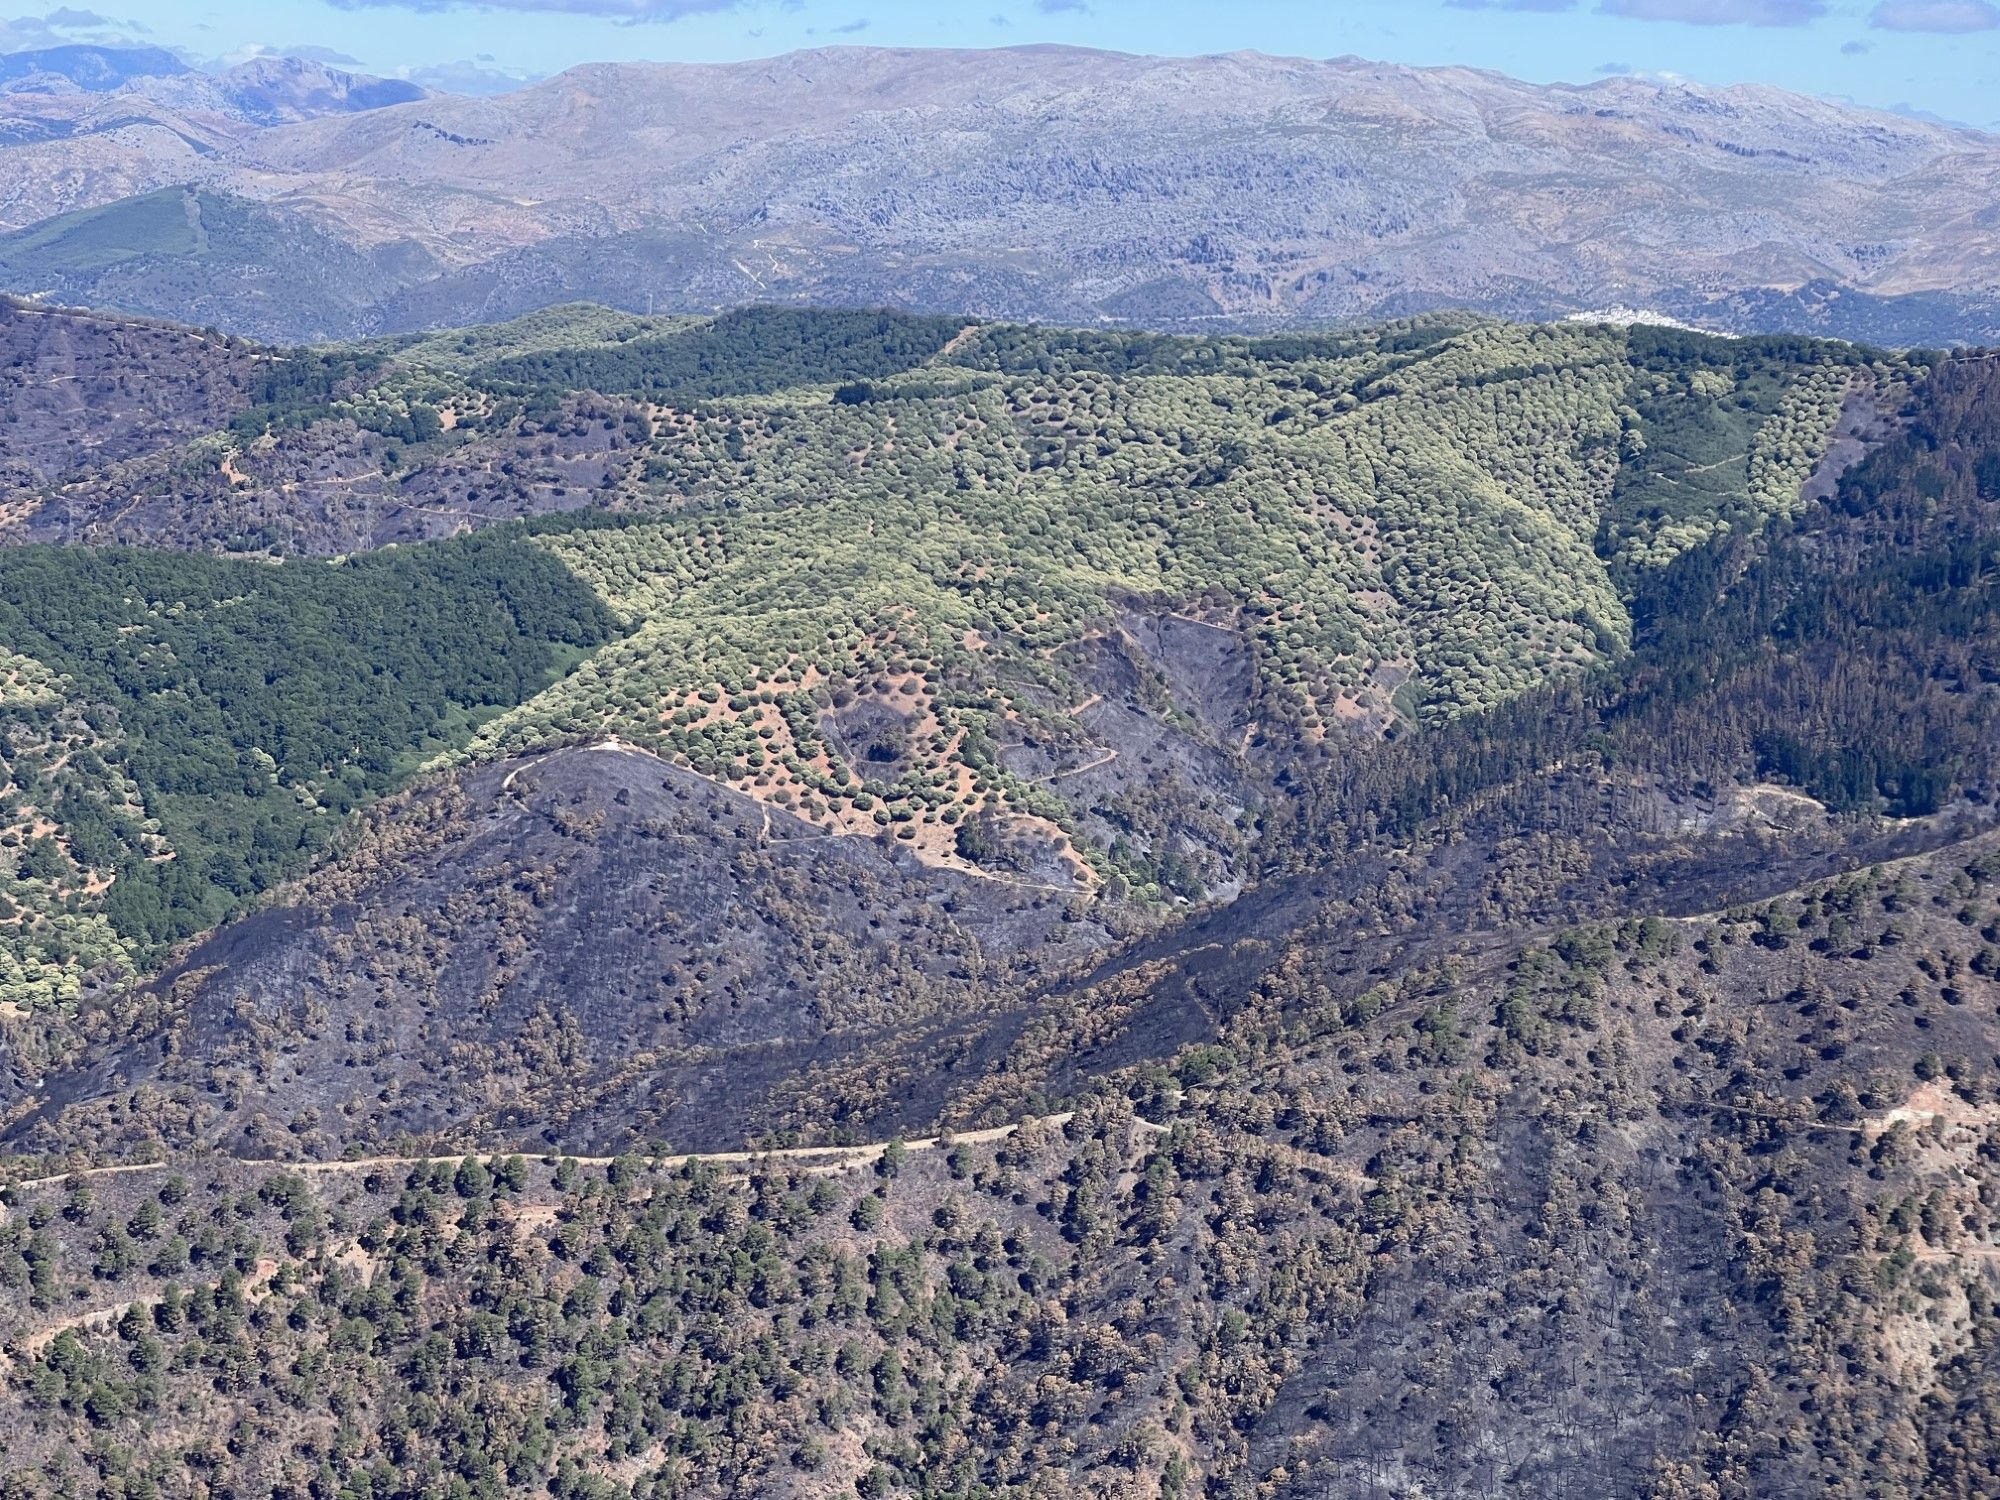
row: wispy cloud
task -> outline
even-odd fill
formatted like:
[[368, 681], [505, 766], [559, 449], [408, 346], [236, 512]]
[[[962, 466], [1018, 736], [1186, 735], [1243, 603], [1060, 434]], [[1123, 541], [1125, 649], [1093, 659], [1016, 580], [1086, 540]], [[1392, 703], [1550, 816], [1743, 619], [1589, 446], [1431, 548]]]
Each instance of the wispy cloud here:
[[1881, 29], [1906, 32], [1966, 33], [2000, 29], [2000, 8], [1988, 0], [1882, 0], [1871, 14], [1871, 25]]
[[[1801, 26], [1830, 13], [1829, 0], [1600, 0], [1595, 9], [1601, 14], [1632, 19], [1712, 26], [1728, 25]], [[1446, 0], [1447, 6], [1465, 10], [1557, 14], [1576, 10], [1581, 0]]]
[[246, 62], [266, 58], [294, 58], [340, 68], [362, 67], [362, 60], [340, 50], [316, 44], [303, 44], [287, 46], [261, 43], [248, 43], [205, 62], [203, 66], [211, 70], [220, 70]]
[[442, 92], [478, 96], [489, 96], [508, 92], [538, 81], [546, 75], [520, 72], [500, 67], [490, 54], [481, 54], [470, 60], [453, 61], [397, 70], [397, 76], [413, 83]]
[[304, 44], [273, 49], [277, 55], [318, 62], [337, 67], [353, 67], [362, 65], [362, 59], [338, 49], [315, 44]]
[[340, 9], [398, 8], [424, 13], [437, 13], [459, 9], [580, 15], [601, 17], [635, 24], [672, 21], [690, 15], [725, 12], [740, 8], [741, 0], [329, 0]]
[[119, 21], [90, 10], [61, 5], [43, 15], [0, 20], [0, 53], [32, 50], [79, 43], [106, 45], [130, 44], [149, 30], [136, 21]]
[[1824, 0], [1602, 0], [1597, 9], [1604, 14], [1635, 19], [1710, 26], [1735, 25], [1786, 27], [1805, 25], [1828, 14], [1831, 6]]

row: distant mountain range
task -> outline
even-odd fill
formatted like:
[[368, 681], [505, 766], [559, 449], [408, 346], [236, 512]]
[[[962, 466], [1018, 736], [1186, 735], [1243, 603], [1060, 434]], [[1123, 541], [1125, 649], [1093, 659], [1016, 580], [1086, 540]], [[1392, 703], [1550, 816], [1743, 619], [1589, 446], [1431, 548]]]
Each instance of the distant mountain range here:
[[1306, 326], [1456, 307], [1538, 318], [1629, 304], [1720, 330], [1793, 329], [1892, 344], [2000, 340], [2000, 140], [1981, 133], [1760, 88], [1715, 89], [1635, 78], [1542, 87], [1479, 71], [1235, 55], [1178, 60], [1027, 46], [983, 52], [837, 48], [736, 65], [591, 65], [497, 98], [467, 99], [291, 60], [260, 60], [212, 77], [163, 54], [74, 47], [11, 59], [0, 112], [0, 289], [197, 321], [285, 342], [473, 322], [581, 297], [652, 312], [703, 311], [758, 301], [906, 307], [1068, 323], [1108, 321], [1179, 330]]
[[[269, 126], [423, 100], [431, 91], [413, 83], [347, 72], [316, 61], [280, 56], [257, 57], [215, 74], [199, 72], [165, 49], [76, 45], [0, 55], [0, 93], [16, 104], [20, 95], [71, 99], [112, 94], [129, 104], [138, 101], [196, 119], [213, 116], [240, 125]], [[78, 122], [93, 131], [107, 128], [104, 114], [81, 114]]]
[[138, 79], [177, 77], [194, 71], [173, 53], [157, 47], [107, 47], [82, 43], [0, 54], [0, 85], [12, 92], [111, 92]]

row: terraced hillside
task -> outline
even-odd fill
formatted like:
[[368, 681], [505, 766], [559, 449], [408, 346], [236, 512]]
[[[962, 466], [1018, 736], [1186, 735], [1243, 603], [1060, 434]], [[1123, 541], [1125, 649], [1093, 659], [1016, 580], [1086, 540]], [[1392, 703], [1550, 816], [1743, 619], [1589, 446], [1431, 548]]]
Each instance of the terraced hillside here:
[[[1239, 890], [1269, 779], [1308, 748], [1436, 724], [1618, 659], [1631, 647], [1634, 585], [1692, 547], [1793, 514], [1844, 409], [1897, 404], [1913, 368], [1847, 347], [1802, 341], [1729, 342], [1600, 327], [1421, 322], [1358, 338], [1199, 341], [1075, 334], [894, 315], [752, 311], [702, 323], [566, 310], [506, 329], [373, 347], [248, 356], [249, 403], [196, 434], [16, 488], [16, 536], [220, 549], [235, 563], [30, 549], [0, 560], [41, 602], [10, 624], [5, 644], [58, 675], [123, 737], [105, 764], [135, 775], [152, 824], [89, 813], [103, 796], [38, 790], [36, 766], [63, 761], [48, 726], [23, 724], [17, 794], [34, 813], [15, 867], [24, 910], [110, 925], [124, 943], [47, 941], [40, 915], [16, 929], [12, 962], [65, 994], [132, 970], [133, 949], [186, 937], [296, 868], [297, 817], [167, 828], [187, 773], [134, 730], [169, 679], [201, 706], [152, 731], [170, 737], [205, 716], [254, 795], [342, 811], [407, 775], [421, 741], [444, 767], [602, 741], [630, 745], [722, 783], [826, 836], [887, 837], [927, 866], [1072, 896], [1156, 906]], [[472, 694], [482, 711], [416, 733], [364, 714], [342, 749], [288, 750], [298, 727], [208, 671], [157, 673], [152, 651], [187, 659], [155, 623], [246, 586], [257, 597], [332, 592], [383, 569], [307, 556], [526, 516], [533, 521], [479, 552], [518, 593], [587, 587], [618, 636], [538, 692], [555, 659], [502, 648]], [[423, 581], [404, 624], [440, 650], [469, 622], [451, 574], [427, 563], [460, 552], [400, 552], [388, 571]], [[588, 645], [603, 628], [564, 602], [546, 638]], [[412, 664], [387, 667], [397, 699], [438, 690]], [[329, 803], [327, 775], [345, 759], [358, 768]]]

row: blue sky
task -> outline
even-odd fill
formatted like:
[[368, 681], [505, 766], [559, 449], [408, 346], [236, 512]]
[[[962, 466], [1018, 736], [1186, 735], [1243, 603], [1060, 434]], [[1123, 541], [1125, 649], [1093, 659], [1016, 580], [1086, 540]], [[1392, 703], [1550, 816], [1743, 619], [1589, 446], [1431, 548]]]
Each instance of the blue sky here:
[[592, 60], [729, 60], [839, 42], [910, 46], [985, 46], [1050, 41], [1153, 53], [1191, 54], [1246, 49], [1315, 57], [1349, 54], [1415, 64], [1468, 63], [1539, 81], [1587, 81], [1611, 72], [1671, 73], [1710, 83], [1756, 81], [2000, 129], [2000, 4], [1993, 0], [611, 0], [609, 0], [106, 0], [101, 9], [77, 4], [0, 23], [0, 44], [13, 48], [61, 39], [143, 38], [203, 60], [240, 58], [260, 50], [299, 52], [429, 81], [489, 87]]

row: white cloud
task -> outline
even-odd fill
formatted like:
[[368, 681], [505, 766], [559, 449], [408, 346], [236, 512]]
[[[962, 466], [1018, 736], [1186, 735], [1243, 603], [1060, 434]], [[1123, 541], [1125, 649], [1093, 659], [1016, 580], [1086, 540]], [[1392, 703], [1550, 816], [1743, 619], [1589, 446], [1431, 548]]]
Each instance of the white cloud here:
[[62, 6], [42, 15], [0, 20], [0, 53], [39, 49], [76, 44], [115, 46], [135, 44], [149, 29], [135, 21], [118, 21], [89, 10]]
[[514, 91], [548, 75], [520, 72], [500, 67], [490, 54], [482, 54], [473, 59], [397, 69], [395, 77], [442, 92], [478, 96], [487, 96]]

